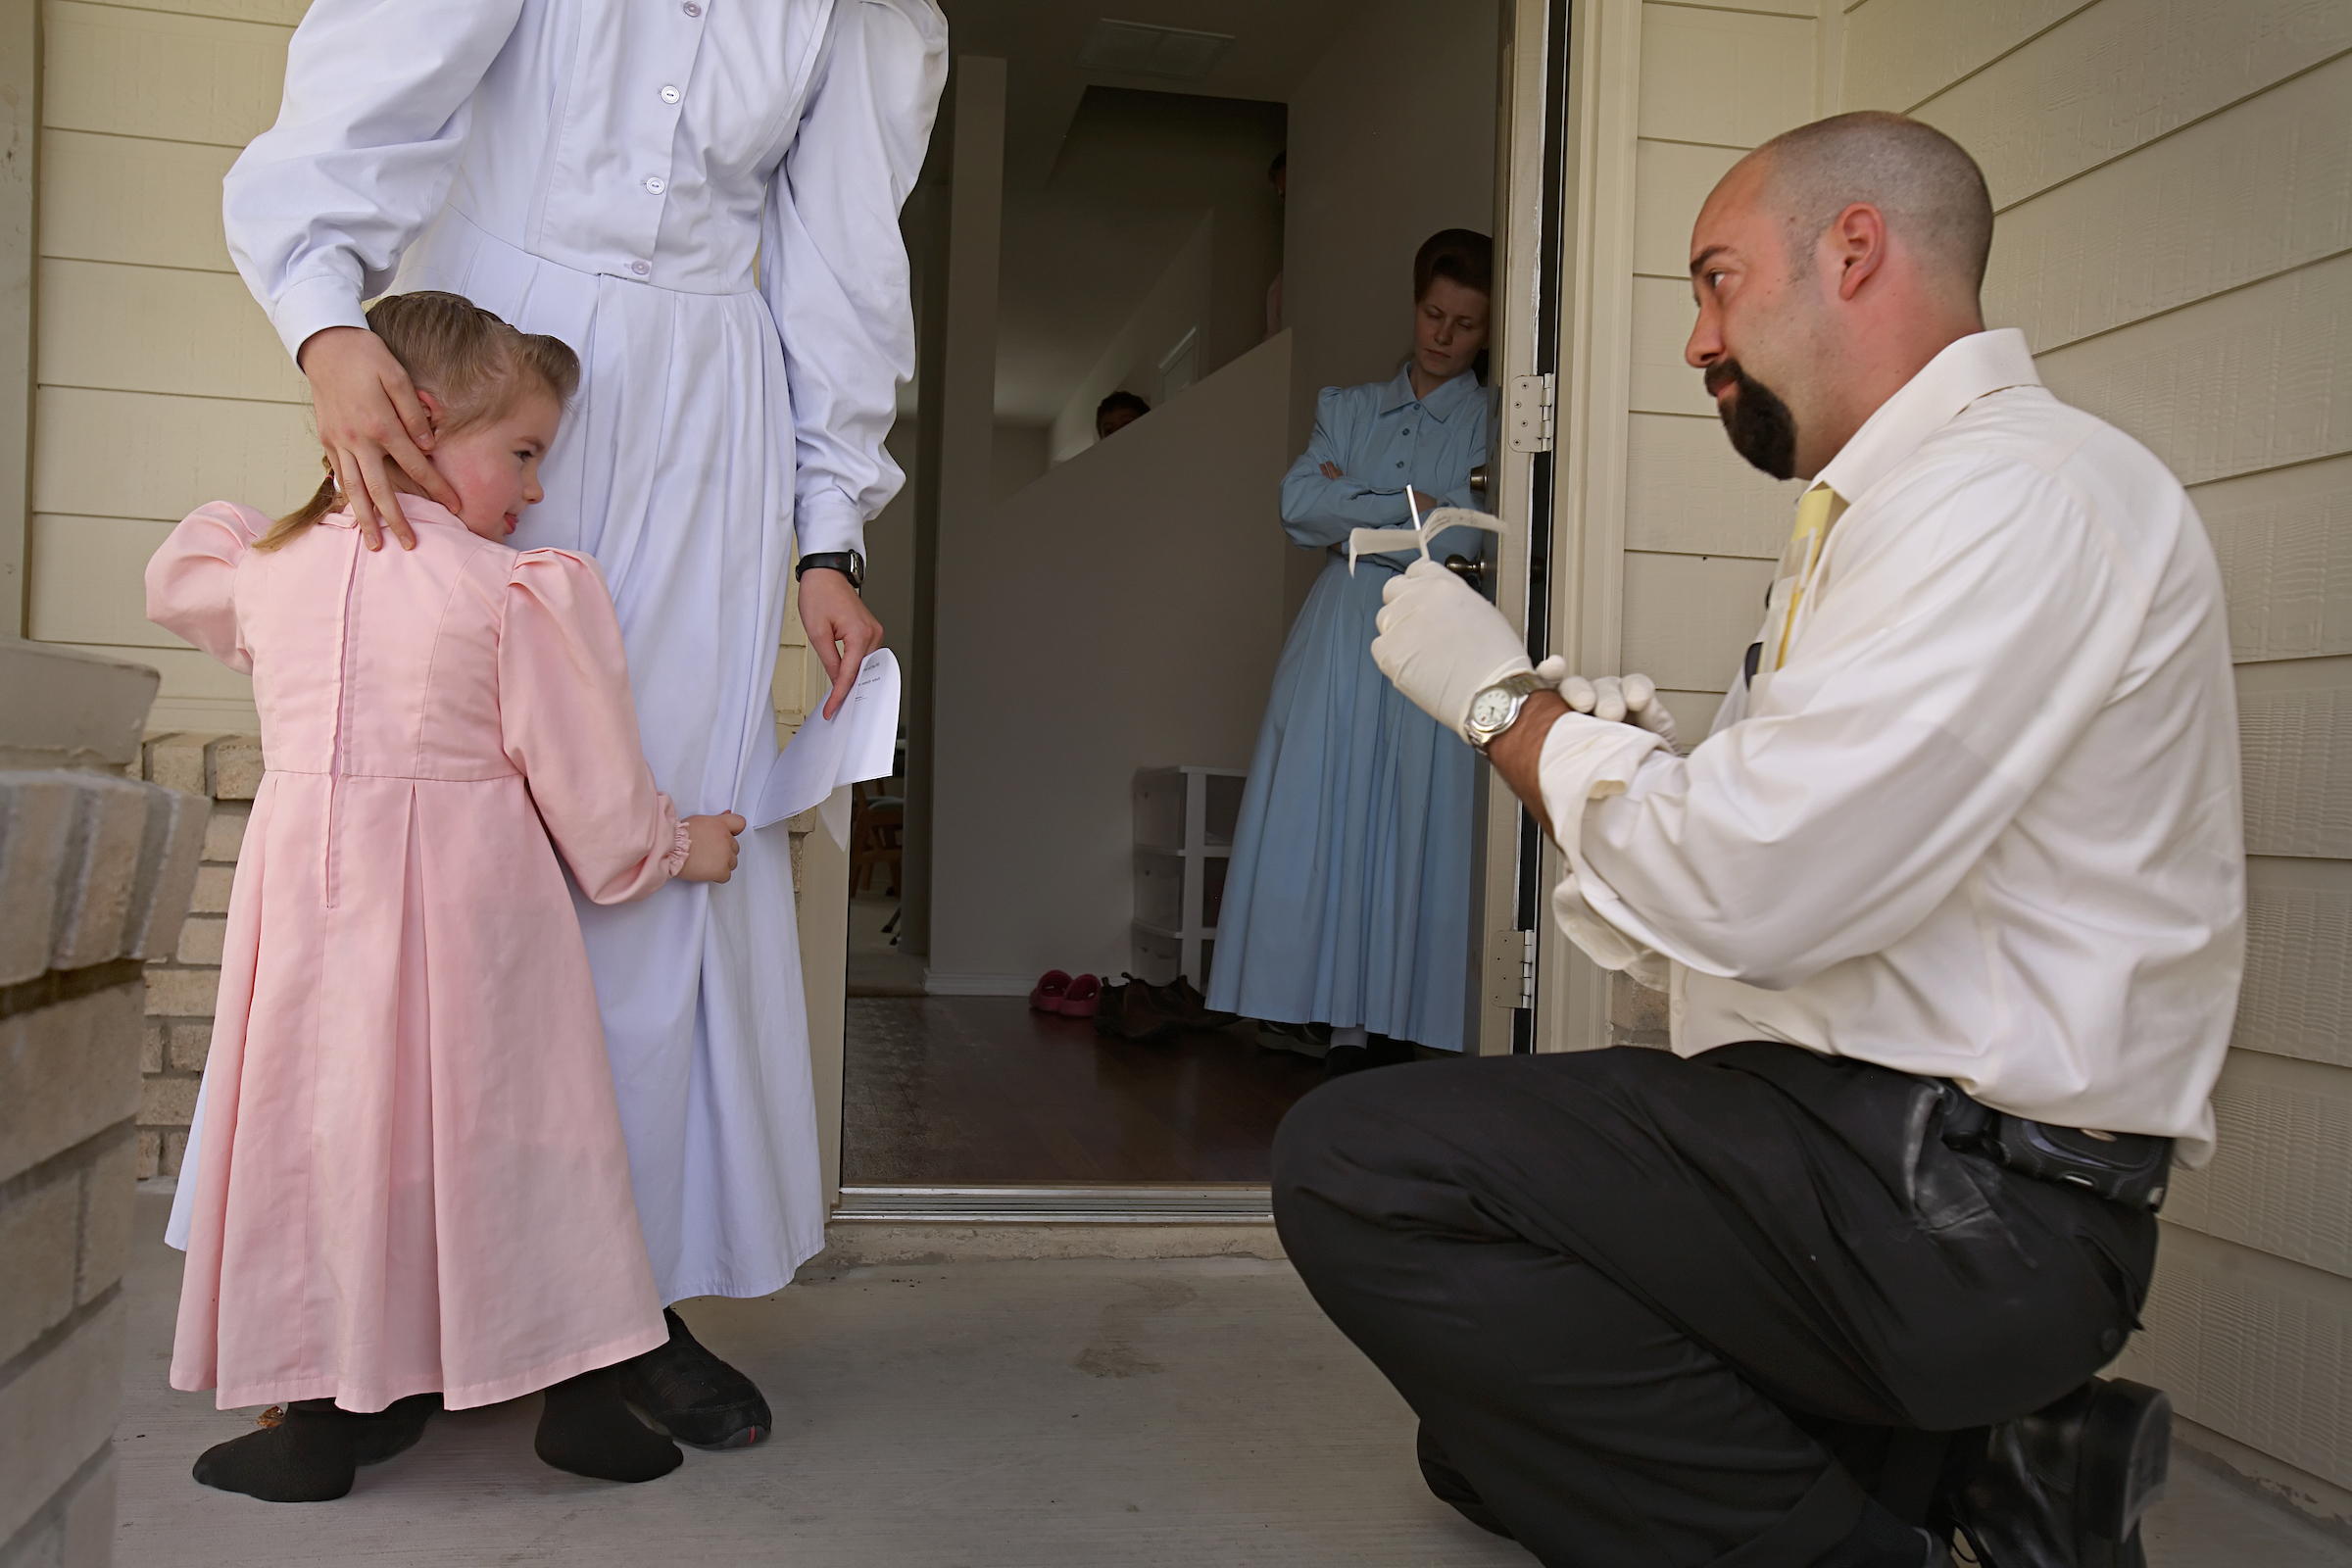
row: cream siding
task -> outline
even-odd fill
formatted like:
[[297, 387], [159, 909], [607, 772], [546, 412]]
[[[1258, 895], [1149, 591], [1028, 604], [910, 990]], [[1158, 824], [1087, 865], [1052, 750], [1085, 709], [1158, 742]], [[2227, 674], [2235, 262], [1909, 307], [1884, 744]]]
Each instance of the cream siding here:
[[227, 497], [271, 509], [289, 508], [309, 493], [319, 467], [304, 384], [229, 264], [220, 222], [220, 179], [240, 147], [274, 118], [288, 38], [303, 0], [193, 0], [138, 7], [48, 0], [44, 7], [37, 330], [26, 633], [39, 640], [131, 655], [162, 669], [165, 683], [152, 722], [159, 729], [253, 730], [250, 684], [145, 621], [140, 570], [175, 518], [203, 500]]
[[[2137, 435], [2188, 483], [2212, 529], [2230, 592], [2245, 746], [2250, 954], [2232, 1055], [2215, 1098], [2222, 1148], [2208, 1170], [2180, 1178], [2166, 1214], [2167, 1251], [2147, 1319], [2123, 1365], [2169, 1388], [2183, 1415], [2339, 1488], [2352, 1486], [2346, 1373], [2352, 1346], [2352, 1049], [2347, 1044], [2347, 950], [2352, 947], [2352, 6], [2298, 0], [2099, 0], [2087, 6], [2017, 6], [2007, 28], [1953, 28], [1948, 9], [1905, 0], [1866, 0], [1849, 14], [1847, 102], [1911, 111], [1958, 136], [1983, 159], [2000, 215], [1986, 295], [1988, 319], [2026, 329], [2052, 389]], [[1937, 34], [1949, 72], [1940, 79], [1912, 69], [1936, 51], [1903, 44]]]
[[[2216, 1097], [2224, 1142], [2213, 1167], [2179, 1182], [2156, 1298], [2124, 1365], [2170, 1388], [2184, 1415], [2328, 1484], [2296, 1489], [2332, 1508], [2352, 1482], [2352, 18], [2342, 0], [1874, 0], [1739, 7], [1597, 0], [1584, 7], [1572, 191], [1579, 219], [1562, 393], [1562, 539], [1574, 564], [1557, 635], [1589, 666], [1648, 670], [1669, 692], [1687, 730], [1701, 728], [1751, 627], [1792, 497], [1732, 456], [1680, 348], [1691, 317], [1685, 267], [1690, 223], [1709, 187], [1742, 151], [1788, 125], [1847, 107], [1912, 112], [1959, 137], [1984, 164], [2000, 217], [1985, 300], [1989, 321], [2024, 328], [2054, 390], [2146, 441], [2191, 487], [2225, 567], [2245, 734], [2250, 953], [2233, 1055]], [[1572, 956], [1547, 940], [1550, 1046], [1595, 1043], [1600, 999]]]
[[[1639, 99], [1589, 119], [1585, 136], [1636, 135], [1628, 280], [1615, 297], [1630, 325], [1620, 380], [1588, 379], [1566, 444], [1608, 462], [1613, 444], [1592, 432], [1621, 420], [1622, 548], [1592, 556], [1562, 624], [1588, 661], [1650, 670], [1666, 688], [1716, 687], [1751, 625], [1789, 497], [1732, 457], [1679, 350], [1690, 318], [1683, 253], [1699, 200], [1740, 150], [1819, 113], [1875, 106], [1913, 113], [1957, 136], [1984, 166], [1999, 217], [1985, 297], [1988, 321], [2025, 329], [2051, 388], [2142, 439], [2189, 485], [2212, 532], [2229, 589], [2245, 742], [2250, 954], [2232, 1056], [2216, 1097], [2222, 1150], [2209, 1170], [2180, 1178], [2166, 1215], [2167, 1250], [2147, 1324], [2122, 1365], [2170, 1389], [2183, 1415], [2327, 1484], [2292, 1488], [2333, 1509], [2352, 1486], [2352, 6], [2336, 0], [1842, 0], [1741, 14], [1651, 1], [1640, 6]], [[1611, 522], [1590, 505], [1571, 536], [1605, 539]], [[1585, 235], [1576, 254], [1599, 267], [1614, 247], [1608, 235]], [[1581, 318], [1597, 342], [1605, 302]], [[1607, 161], [1587, 146], [1586, 178]], [[1588, 46], [1608, 30], [1588, 19]]]
[[[244, 144], [275, 118], [288, 39], [308, 0], [143, 0], [137, 5], [43, 0], [35, 327], [24, 615], [29, 637], [139, 661], [163, 671], [150, 730], [251, 733], [258, 728], [249, 682], [145, 620], [143, 564], [177, 518], [203, 501], [224, 497], [286, 511], [308, 497], [321, 473], [306, 385], [230, 265], [220, 219], [220, 180]], [[801, 930], [820, 1107], [839, 1107], [847, 856], [811, 820], [794, 819], [796, 882], [806, 894]], [[789, 612], [773, 694], [781, 733], [795, 729], [826, 687], [796, 615]], [[837, 1115], [820, 1117], [828, 1182], [838, 1171]], [[0, 518], [0, 586], [8, 582], [13, 525]]]

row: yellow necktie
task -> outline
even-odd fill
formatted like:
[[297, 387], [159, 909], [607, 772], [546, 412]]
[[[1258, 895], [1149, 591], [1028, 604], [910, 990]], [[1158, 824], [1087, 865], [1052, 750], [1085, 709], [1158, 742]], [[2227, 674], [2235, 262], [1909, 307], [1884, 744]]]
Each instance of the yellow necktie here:
[[1803, 494], [1797, 507], [1794, 525], [1781, 561], [1765, 641], [1766, 663], [1761, 667], [1777, 670], [1784, 662], [1799, 605], [1820, 561], [1828, 533], [1844, 509], [1844, 501], [1827, 484], [1817, 484]]

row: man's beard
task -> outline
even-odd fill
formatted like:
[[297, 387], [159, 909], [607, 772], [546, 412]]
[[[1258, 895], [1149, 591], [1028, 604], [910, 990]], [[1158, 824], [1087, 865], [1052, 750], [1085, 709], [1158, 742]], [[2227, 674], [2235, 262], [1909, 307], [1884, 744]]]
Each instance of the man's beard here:
[[1727, 382], [1737, 386], [1737, 393], [1727, 408], [1719, 403], [1720, 414], [1735, 451], [1751, 465], [1775, 478], [1785, 480], [1794, 476], [1796, 429], [1793, 414], [1780, 397], [1748, 375], [1737, 361], [1725, 360], [1708, 368], [1704, 384], [1711, 395]]

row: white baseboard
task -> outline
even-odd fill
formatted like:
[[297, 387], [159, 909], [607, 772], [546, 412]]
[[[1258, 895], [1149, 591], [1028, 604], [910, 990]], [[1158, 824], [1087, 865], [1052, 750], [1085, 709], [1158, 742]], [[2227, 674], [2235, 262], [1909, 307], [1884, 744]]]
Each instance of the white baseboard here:
[[972, 973], [948, 973], [926, 968], [924, 975], [924, 988], [927, 994], [940, 996], [1026, 997], [1036, 985], [1038, 976], [1033, 974]]

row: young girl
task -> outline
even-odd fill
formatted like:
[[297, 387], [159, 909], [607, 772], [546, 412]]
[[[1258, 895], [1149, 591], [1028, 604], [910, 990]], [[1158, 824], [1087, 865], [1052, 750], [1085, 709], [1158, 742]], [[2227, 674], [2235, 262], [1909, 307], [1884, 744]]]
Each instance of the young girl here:
[[643, 760], [615, 613], [594, 563], [554, 549], [518, 553], [502, 542], [541, 493], [536, 472], [579, 374], [575, 355], [554, 337], [527, 336], [453, 294], [416, 293], [381, 300], [367, 319], [414, 380], [438, 432], [432, 460], [462, 502], [457, 513], [412, 498], [416, 549], [367, 550], [330, 478], [304, 509], [275, 523], [244, 507], [214, 502], [183, 520], [147, 567], [149, 615], [253, 679], [266, 760], [232, 892], [172, 1380], [179, 1390], [217, 1389], [220, 1407], [285, 1402], [284, 1423], [211, 1448], [194, 1466], [198, 1482], [273, 1500], [326, 1500], [349, 1492], [355, 1468], [413, 1443], [434, 1396], [455, 1409], [547, 1391], [535, 1448], [550, 1465], [598, 1478], [642, 1482], [677, 1466], [679, 1450], [628, 1413], [610, 1368], [669, 1339], [643, 1245], [583, 942], [556, 851], [587, 898], [604, 905], [645, 897], [673, 876], [723, 883], [734, 868], [739, 816], [679, 818]]

